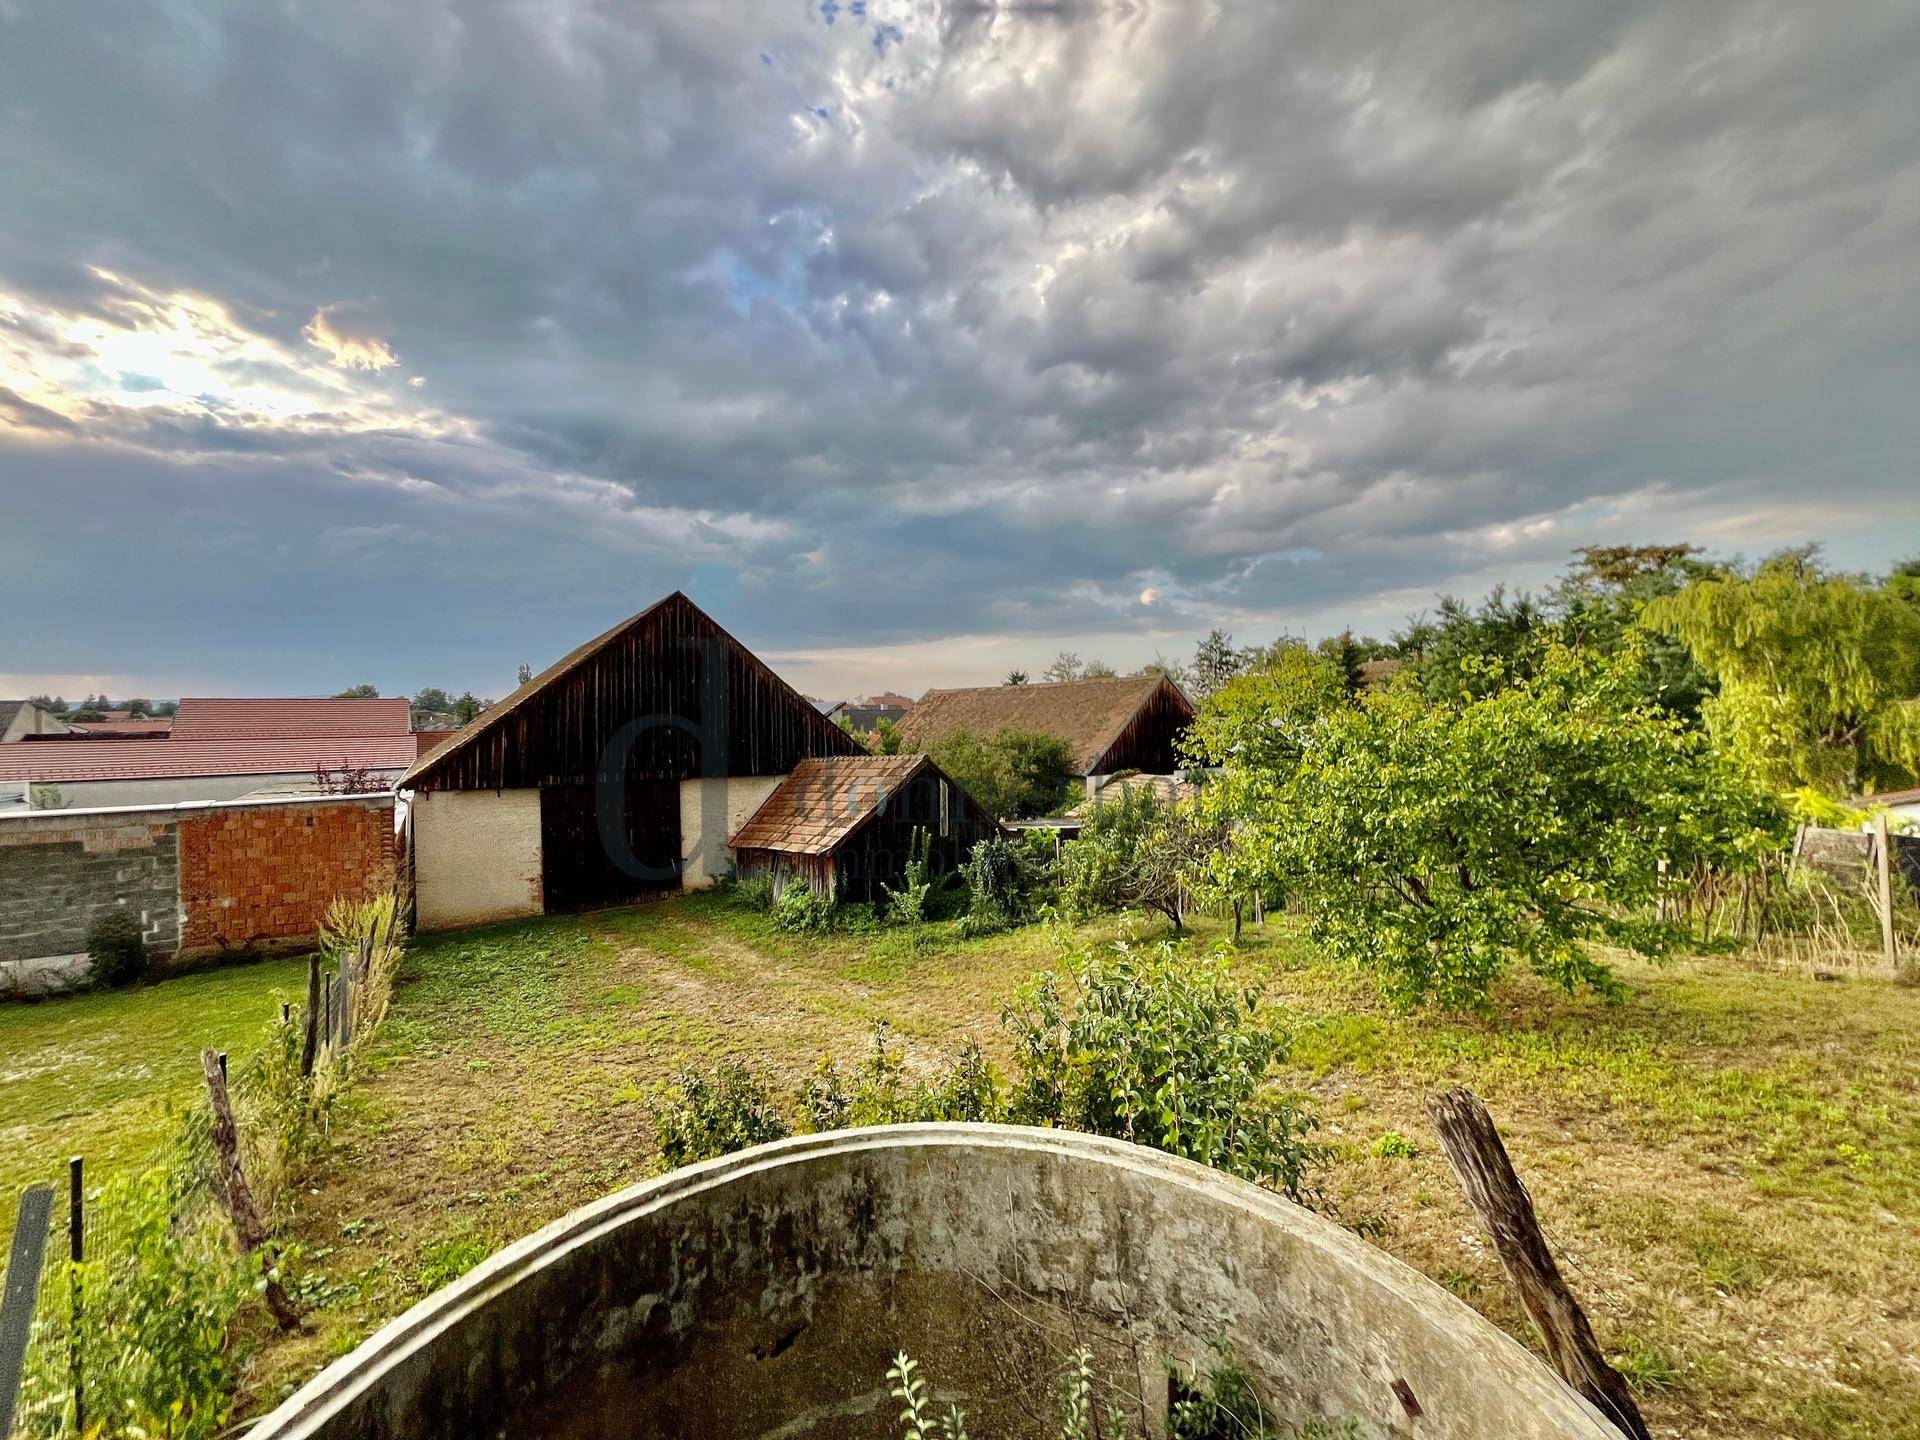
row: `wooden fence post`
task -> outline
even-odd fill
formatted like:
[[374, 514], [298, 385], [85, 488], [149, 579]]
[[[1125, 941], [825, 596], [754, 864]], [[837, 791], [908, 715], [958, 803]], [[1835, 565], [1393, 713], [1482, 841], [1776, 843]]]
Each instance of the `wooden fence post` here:
[[69, 1233], [70, 1262], [75, 1269], [71, 1272], [70, 1295], [69, 1367], [74, 1410], [74, 1429], [76, 1434], [85, 1435], [84, 1373], [81, 1328], [83, 1313], [83, 1283], [78, 1268], [85, 1259], [84, 1228], [84, 1159], [77, 1155], [70, 1158], [69, 1173], [70, 1206]]
[[[209, 1048], [202, 1053], [202, 1065], [213, 1115], [212, 1139], [218, 1164], [217, 1189], [225, 1204], [245, 1253], [252, 1255], [260, 1251], [266, 1243], [266, 1234], [242, 1167], [237, 1134], [222, 1066], [216, 1053]], [[299, 1327], [299, 1314], [280, 1282], [271, 1273], [270, 1256], [261, 1256], [266, 1275], [263, 1296], [281, 1329], [293, 1331]]]
[[307, 996], [306, 1027], [301, 1069], [302, 1077], [311, 1077], [315, 1065], [320, 1038], [319, 1029], [321, 1021], [321, 971], [319, 954], [315, 952], [309, 956]]
[[10, 1435], [42, 1270], [42, 1262], [50, 1229], [53, 1192], [51, 1186], [43, 1184], [30, 1187], [21, 1194], [9, 1252], [4, 1291], [0, 1291], [0, 1436]]
[[1539, 1226], [1530, 1198], [1517, 1176], [1486, 1107], [1469, 1090], [1459, 1089], [1428, 1097], [1426, 1106], [1468, 1199], [1492, 1239], [1502, 1263], [1559, 1374], [1632, 1440], [1651, 1440], [1624, 1379], [1608, 1365], [1585, 1314], [1563, 1280]]
[[1888, 975], [1897, 978], [1900, 973], [1894, 924], [1891, 878], [1891, 839], [1887, 813], [1883, 808], [1875, 815], [1874, 830], [1876, 861], [1877, 901], [1881, 925], [1883, 954]]

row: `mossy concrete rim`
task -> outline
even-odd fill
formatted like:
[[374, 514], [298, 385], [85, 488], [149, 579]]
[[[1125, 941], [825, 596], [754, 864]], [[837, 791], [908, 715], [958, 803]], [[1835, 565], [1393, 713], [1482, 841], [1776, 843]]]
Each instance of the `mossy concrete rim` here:
[[319, 1440], [352, 1406], [404, 1372], [430, 1365], [434, 1345], [508, 1296], [538, 1272], [595, 1245], [601, 1238], [733, 1182], [839, 1156], [860, 1157], [888, 1151], [969, 1152], [986, 1165], [996, 1153], [1019, 1152], [1120, 1172], [1149, 1185], [1185, 1190], [1207, 1205], [1223, 1207], [1278, 1227], [1328, 1262], [1330, 1271], [1356, 1287], [1369, 1289], [1413, 1323], [1486, 1356], [1488, 1382], [1505, 1388], [1541, 1421], [1538, 1433], [1576, 1440], [1618, 1440], [1618, 1431], [1522, 1345], [1439, 1285], [1343, 1228], [1269, 1191], [1193, 1162], [1116, 1140], [1068, 1131], [1014, 1126], [932, 1123], [863, 1128], [792, 1137], [668, 1172], [584, 1205], [494, 1254], [456, 1281], [413, 1306], [313, 1378], [250, 1431], [250, 1440]]

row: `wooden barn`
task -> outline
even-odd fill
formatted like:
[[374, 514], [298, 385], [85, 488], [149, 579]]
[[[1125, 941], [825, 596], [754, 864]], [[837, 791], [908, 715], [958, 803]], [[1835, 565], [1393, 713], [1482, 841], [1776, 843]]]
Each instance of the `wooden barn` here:
[[1009, 728], [1064, 738], [1072, 749], [1075, 773], [1091, 782], [1121, 772], [1170, 775], [1181, 768], [1176, 743], [1194, 717], [1194, 709], [1177, 685], [1162, 675], [1142, 675], [1077, 681], [929, 691], [908, 714], [901, 727], [906, 748], [925, 751], [946, 735], [963, 730], [986, 738]]
[[931, 871], [936, 876], [955, 873], [978, 841], [998, 833], [994, 818], [924, 755], [862, 756], [803, 760], [730, 840], [740, 875], [768, 874], [779, 888], [796, 878], [845, 901], [882, 899], [882, 887], [900, 885], [917, 831], [926, 831]]
[[411, 795], [417, 924], [430, 929], [627, 902], [652, 893], [713, 882], [730, 864], [725, 841], [804, 760], [861, 755], [863, 749], [687, 598], [677, 592], [570, 653], [417, 759], [398, 784]]

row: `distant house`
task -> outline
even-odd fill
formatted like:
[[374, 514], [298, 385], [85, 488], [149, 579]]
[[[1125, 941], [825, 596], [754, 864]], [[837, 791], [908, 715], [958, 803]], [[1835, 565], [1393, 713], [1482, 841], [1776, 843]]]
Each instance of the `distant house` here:
[[0, 745], [0, 799], [39, 808], [85, 808], [132, 805], [159, 805], [192, 800], [230, 800], [263, 793], [291, 793], [315, 788], [315, 770], [364, 772], [368, 782], [389, 786], [415, 758], [415, 744], [410, 734], [397, 737], [304, 737], [182, 742], [176, 738], [154, 739], [75, 738], [57, 743], [35, 742]]
[[411, 734], [408, 700], [403, 697], [383, 698], [222, 698], [182, 698], [174, 719], [170, 738], [180, 741], [225, 740], [300, 737], [396, 737]]
[[70, 725], [69, 732], [71, 736], [118, 739], [146, 739], [165, 738], [170, 734], [172, 723], [170, 716], [144, 716], [119, 720], [88, 721]]
[[882, 899], [882, 888], [900, 885], [917, 832], [925, 832], [931, 874], [953, 874], [977, 842], [999, 832], [994, 819], [925, 755], [859, 755], [802, 760], [729, 840], [740, 875], [769, 875], [778, 889], [796, 878], [846, 900]]
[[317, 770], [380, 789], [390, 786], [418, 756], [404, 700], [286, 698], [183, 698], [170, 730], [156, 739], [93, 730], [146, 723], [135, 720], [96, 722], [83, 734], [0, 746], [0, 798], [38, 808], [81, 808], [237, 799], [253, 795], [310, 792], [318, 788]]
[[863, 706], [882, 709], [910, 710], [915, 702], [908, 697], [892, 692], [884, 692], [866, 697], [857, 703]]
[[1060, 737], [1071, 747], [1074, 773], [1086, 779], [1091, 793], [1101, 777], [1127, 771], [1169, 775], [1181, 767], [1175, 744], [1193, 718], [1194, 709], [1180, 689], [1162, 674], [1062, 682], [928, 691], [901, 724], [906, 749], [925, 751], [947, 735], [965, 730], [986, 737], [1010, 728]]
[[414, 795], [410, 809], [418, 924], [427, 929], [624, 903], [652, 894], [711, 883], [730, 867], [728, 840], [804, 760], [862, 754], [861, 746], [683, 595], [677, 592], [574, 650], [415, 761], [401, 782]]
[[58, 716], [29, 700], [0, 700], [0, 743], [18, 742], [34, 736], [72, 734], [73, 727]]
[[875, 731], [883, 719], [898, 725], [908, 713], [907, 707], [879, 704], [872, 702], [859, 702], [842, 706], [833, 717], [837, 721], [843, 719], [855, 733], [866, 734]]

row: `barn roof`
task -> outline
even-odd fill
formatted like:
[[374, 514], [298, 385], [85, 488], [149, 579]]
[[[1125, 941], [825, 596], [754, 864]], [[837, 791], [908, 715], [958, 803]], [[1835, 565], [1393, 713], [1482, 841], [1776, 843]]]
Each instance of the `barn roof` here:
[[924, 769], [938, 769], [925, 755], [864, 755], [802, 760], [728, 843], [735, 849], [762, 849], [788, 853], [821, 854], [830, 853], [877, 813], [892, 795]]
[[182, 698], [172, 724], [171, 738], [184, 741], [223, 740], [293, 737], [396, 737], [410, 734], [409, 703], [406, 698], [215, 698]]
[[[988, 736], [1010, 728], [1060, 737], [1071, 746], [1077, 774], [1098, 773], [1096, 767], [1124, 730], [1163, 686], [1178, 696], [1180, 691], [1162, 675], [1155, 674], [1074, 681], [929, 691], [900, 722], [904, 743], [922, 751], [947, 735], [960, 730]], [[1179, 704], [1191, 711], [1182, 695]]]
[[[419, 757], [401, 780], [402, 787], [416, 787], [445, 778], [438, 773], [453, 759], [480, 739], [517, 721], [524, 712], [537, 720], [537, 707], [549, 692], [559, 692], [570, 679], [590, 671], [596, 658], [657, 617], [664, 622], [688, 621], [727, 644], [766, 691], [804, 715], [820, 747], [844, 752], [859, 749], [858, 742], [841, 732], [812, 705], [681, 592], [674, 592], [566, 654]], [[789, 763], [781, 763], [771, 774], [788, 769]]]

